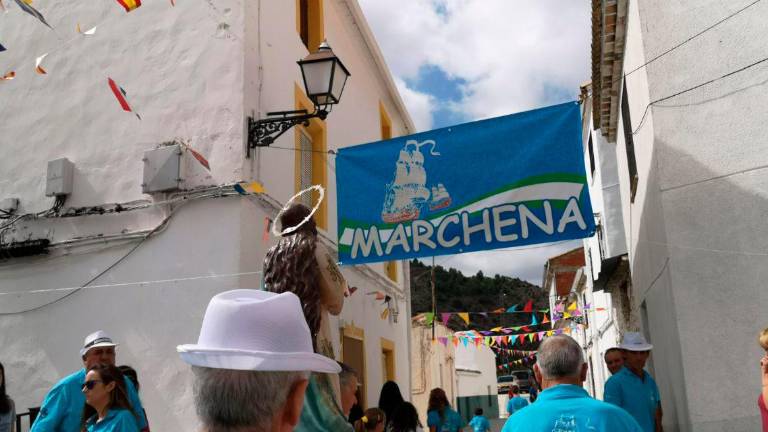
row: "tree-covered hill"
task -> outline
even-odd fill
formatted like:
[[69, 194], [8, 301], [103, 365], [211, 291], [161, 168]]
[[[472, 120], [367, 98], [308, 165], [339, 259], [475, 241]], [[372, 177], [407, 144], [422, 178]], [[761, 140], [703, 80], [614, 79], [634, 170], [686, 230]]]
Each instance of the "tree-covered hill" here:
[[[454, 315], [447, 325], [455, 331], [473, 329], [484, 330], [499, 326], [518, 326], [530, 324], [531, 314], [494, 314], [482, 315], [478, 312], [489, 312], [501, 308], [505, 309], [515, 304], [523, 305], [531, 298], [534, 302], [534, 309], [545, 309], [549, 307], [547, 295], [537, 286], [517, 278], [498, 275], [487, 277], [481, 272], [469, 277], [465, 276], [456, 269], [435, 266], [435, 277], [436, 307], [438, 315], [443, 312], [477, 312], [470, 314], [470, 326], [466, 325], [462, 319]], [[411, 260], [410, 265], [411, 277], [412, 315], [432, 311], [430, 276], [431, 266], [426, 265], [417, 260]]]

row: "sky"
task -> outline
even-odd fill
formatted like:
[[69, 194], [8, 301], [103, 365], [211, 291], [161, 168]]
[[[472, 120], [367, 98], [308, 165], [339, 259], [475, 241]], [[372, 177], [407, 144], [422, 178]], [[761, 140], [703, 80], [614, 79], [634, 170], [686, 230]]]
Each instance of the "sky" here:
[[[590, 79], [590, 0], [358, 0], [385, 58], [402, 97], [419, 132], [466, 122], [524, 111], [577, 99], [580, 85]], [[579, 240], [559, 244], [436, 257], [436, 264], [456, 268], [469, 276], [481, 270], [486, 275], [500, 274], [517, 277], [540, 285], [546, 259], [582, 245]]]

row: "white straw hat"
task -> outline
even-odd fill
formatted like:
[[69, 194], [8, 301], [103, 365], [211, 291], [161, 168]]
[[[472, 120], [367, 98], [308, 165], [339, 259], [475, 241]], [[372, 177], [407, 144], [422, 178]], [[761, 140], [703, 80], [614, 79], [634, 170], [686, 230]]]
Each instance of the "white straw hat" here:
[[644, 336], [640, 333], [636, 332], [625, 332], [622, 343], [619, 348], [630, 351], [648, 351], [654, 347], [646, 341]]
[[304, 317], [299, 299], [295, 294], [288, 292], [279, 294], [263, 291], [242, 289], [221, 293], [211, 299], [205, 314], [197, 344], [179, 345], [177, 350], [184, 361], [192, 365], [220, 369], [268, 371], [309, 371], [329, 373], [337, 373], [341, 371], [336, 361], [314, 352], [309, 328]]
[[83, 356], [91, 349], [99, 347], [115, 347], [119, 344], [114, 344], [111, 338], [105, 331], [99, 330], [90, 334], [85, 338], [83, 347], [80, 351], [80, 355]]

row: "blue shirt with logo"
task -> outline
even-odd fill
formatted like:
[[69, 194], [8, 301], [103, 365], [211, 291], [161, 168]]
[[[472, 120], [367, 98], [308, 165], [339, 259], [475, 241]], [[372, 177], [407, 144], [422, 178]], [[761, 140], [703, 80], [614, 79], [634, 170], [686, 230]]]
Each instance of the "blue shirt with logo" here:
[[487, 418], [481, 415], [476, 415], [469, 421], [469, 426], [473, 428], [473, 432], [486, 432], [490, 430], [490, 423]]
[[625, 409], [640, 425], [645, 432], [654, 432], [656, 411], [660, 404], [660, 397], [658, 388], [652, 377], [644, 370], [642, 379], [625, 366], [605, 383], [604, 400]]
[[[80, 424], [85, 402], [85, 396], [81, 389], [85, 380], [86, 372], [84, 368], [60, 380], [47, 394], [42, 404], [39, 414], [34, 423], [30, 432], [80, 432]], [[129, 400], [134, 410], [139, 414], [138, 425], [141, 430], [148, 428], [142, 405], [133, 384], [129, 379], [124, 378]]]
[[428, 427], [436, 427], [436, 432], [456, 432], [464, 426], [464, 423], [459, 413], [453, 410], [449, 407], [445, 407], [443, 417], [441, 420], [438, 410], [428, 411], [427, 422]]
[[539, 393], [537, 401], [524, 409], [517, 412], [509, 418], [503, 428], [501, 432], [550, 432], [554, 431], [563, 432], [598, 431], [603, 432], [643, 432], [635, 420], [625, 411], [615, 406], [591, 398], [582, 387], [568, 384], [560, 384], [546, 389]]
[[129, 410], [123, 409], [109, 409], [104, 419], [100, 421], [97, 421], [97, 416], [92, 416], [86, 423], [86, 428], [87, 432], [139, 432], [139, 429], [136, 416]]
[[510, 416], [521, 409], [527, 406], [528, 402], [523, 398], [519, 396], [515, 396], [507, 402], [507, 411]]

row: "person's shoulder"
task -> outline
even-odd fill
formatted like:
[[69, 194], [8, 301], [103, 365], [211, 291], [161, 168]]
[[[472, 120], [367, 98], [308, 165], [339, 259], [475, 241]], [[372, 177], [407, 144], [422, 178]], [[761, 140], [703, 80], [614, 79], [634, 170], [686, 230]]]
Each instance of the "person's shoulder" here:
[[54, 387], [54, 388], [62, 386], [68, 386], [74, 384], [80, 386], [85, 378], [85, 369], [80, 369], [66, 376], [59, 381]]

